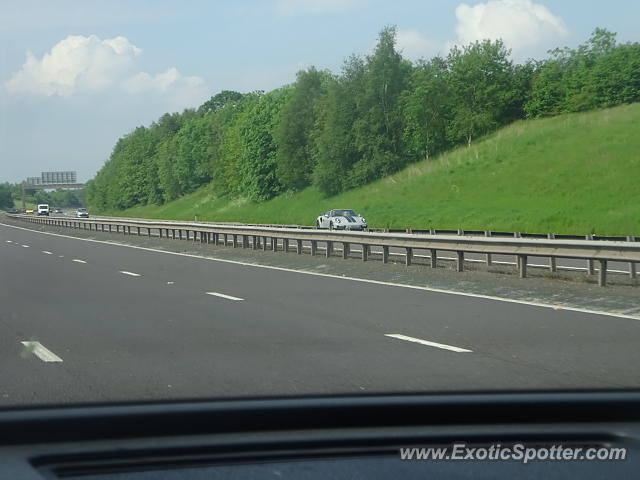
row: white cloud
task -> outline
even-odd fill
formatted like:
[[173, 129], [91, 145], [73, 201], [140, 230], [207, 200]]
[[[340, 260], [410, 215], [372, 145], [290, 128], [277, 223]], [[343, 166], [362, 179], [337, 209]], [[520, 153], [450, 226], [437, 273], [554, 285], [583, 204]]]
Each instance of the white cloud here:
[[428, 58], [437, 52], [437, 45], [419, 32], [415, 30], [405, 29], [400, 29], [397, 31], [396, 42], [396, 48], [402, 52], [403, 57], [413, 60], [416, 60], [422, 58]]
[[132, 44], [124, 37], [102, 40], [93, 34], [89, 36], [69, 36], [58, 43], [39, 60], [32, 52], [27, 52], [27, 58], [21, 69], [6, 83], [7, 90], [12, 93], [26, 93], [50, 96], [55, 95], [68, 96], [80, 90], [99, 91], [109, 87], [131, 67], [133, 58], [141, 54], [141, 50]]
[[515, 57], [540, 53], [555, 44], [558, 39], [567, 35], [568, 30], [562, 18], [552, 13], [543, 5], [530, 0], [490, 0], [471, 6], [464, 3], [457, 6], [455, 13], [457, 20], [456, 31], [457, 39], [456, 44], [463, 45], [478, 40], [502, 38], [508, 48], [512, 49]]
[[278, 0], [276, 6], [280, 14], [287, 16], [291, 16], [301, 14], [319, 14], [343, 12], [354, 8], [361, 0]]
[[54, 45], [50, 52], [44, 54], [40, 60], [29, 51], [23, 67], [4, 84], [8, 93], [37, 96], [69, 96], [80, 93], [88, 93], [103, 92], [109, 89], [134, 95], [151, 94], [164, 98], [172, 108], [182, 108], [195, 105], [207, 96], [207, 89], [203, 79], [195, 76], [183, 76], [177, 69], [172, 67], [161, 73], [154, 75], [144, 72], [136, 72], [135, 59], [142, 53], [141, 49], [134, 45], [125, 36], [102, 40], [94, 34], [89, 36], [69, 36]]

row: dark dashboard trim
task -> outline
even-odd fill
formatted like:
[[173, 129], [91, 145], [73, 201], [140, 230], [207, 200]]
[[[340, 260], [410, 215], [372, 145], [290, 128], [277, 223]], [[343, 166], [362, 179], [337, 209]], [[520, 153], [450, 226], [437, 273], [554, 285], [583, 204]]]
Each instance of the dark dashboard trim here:
[[345, 428], [500, 424], [504, 425], [545, 423], [584, 424], [608, 422], [637, 422], [640, 418], [640, 392], [635, 391], [575, 392], [476, 393], [355, 396], [274, 398], [105, 405], [92, 405], [1, 410], [0, 415], [0, 446], [48, 442], [62, 442], [125, 438], [273, 431]]

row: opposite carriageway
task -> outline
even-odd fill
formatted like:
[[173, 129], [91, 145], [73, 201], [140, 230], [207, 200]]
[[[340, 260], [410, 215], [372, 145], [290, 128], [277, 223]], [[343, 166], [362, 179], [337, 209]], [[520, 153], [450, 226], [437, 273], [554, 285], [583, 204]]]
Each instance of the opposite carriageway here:
[[342, 232], [285, 226], [166, 221], [114, 218], [83, 219], [60, 217], [36, 217], [28, 215], [9, 215], [14, 218], [31, 223], [78, 229], [186, 240], [219, 245], [278, 251], [278, 240], [282, 240], [283, 251], [289, 252], [292, 243], [297, 254], [302, 254], [304, 242], [310, 243], [310, 254], [317, 255], [320, 245], [324, 246], [325, 255], [330, 258], [334, 253], [334, 244], [342, 244], [342, 258], [349, 258], [352, 245], [361, 245], [361, 260], [368, 261], [373, 246], [382, 248], [382, 263], [389, 262], [390, 248], [400, 248], [404, 250], [405, 264], [411, 265], [415, 250], [428, 251], [431, 267], [436, 268], [437, 251], [453, 252], [457, 271], [464, 270], [465, 253], [484, 254], [488, 265], [492, 262], [491, 255], [514, 255], [517, 259], [517, 266], [521, 279], [527, 276], [527, 257], [549, 257], [549, 271], [556, 271], [556, 258], [582, 259], [588, 262], [590, 275], [595, 273], [594, 263], [598, 262], [598, 283], [603, 287], [607, 283], [607, 262], [629, 262], [629, 277], [636, 278], [636, 263], [640, 261], [640, 243], [631, 237], [625, 240], [600, 240], [573, 238], [554, 238], [553, 234], [545, 238], [522, 236], [499, 236], [459, 234], [438, 234], [368, 231], [364, 232], [346, 231]]

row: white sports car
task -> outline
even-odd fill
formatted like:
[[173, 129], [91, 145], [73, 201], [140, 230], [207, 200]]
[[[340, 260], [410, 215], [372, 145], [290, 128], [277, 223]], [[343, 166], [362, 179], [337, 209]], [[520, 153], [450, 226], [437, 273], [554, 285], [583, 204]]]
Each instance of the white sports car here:
[[355, 212], [355, 211], [347, 209], [337, 209], [335, 210], [331, 210], [318, 217], [316, 223], [317, 228], [323, 229], [350, 230], [365, 230], [368, 226], [365, 218]]

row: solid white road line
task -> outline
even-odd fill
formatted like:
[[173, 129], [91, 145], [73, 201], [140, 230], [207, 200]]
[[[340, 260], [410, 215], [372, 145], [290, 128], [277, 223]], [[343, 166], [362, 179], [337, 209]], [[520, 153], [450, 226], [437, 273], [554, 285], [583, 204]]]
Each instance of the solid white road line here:
[[119, 271], [119, 273], [130, 276], [139, 277], [141, 276], [141, 274], [133, 273], [135, 272], [123, 271]]
[[83, 264], [87, 263], [86, 261], [78, 259], [73, 259], [72, 261], [77, 263], [81, 263]]
[[[556, 309], [558, 305], [526, 300], [482, 294], [411, 284], [407, 284], [333, 274], [290, 268], [239, 261], [186, 253], [176, 252], [109, 241], [76, 237], [57, 233], [39, 231], [28, 228], [11, 225], [0, 222], [2, 226], [34, 233], [81, 241], [139, 250], [168, 255], [172, 255], [216, 262], [240, 265], [253, 268], [259, 268], [336, 279], [344, 281], [350, 281], [417, 290], [503, 302], [552, 309]], [[640, 315], [634, 314], [620, 313], [561, 305], [562, 310], [604, 316], [636, 320], [640, 320]]]
[[52, 255], [52, 252], [46, 251], [42, 251], [43, 254]]
[[417, 343], [428, 346], [434, 347], [451, 351], [459, 353], [472, 353], [472, 350], [462, 348], [444, 344], [429, 341], [412, 337], [407, 336], [400, 334], [385, 334], [385, 336], [407, 341]]
[[244, 299], [227, 295], [221, 293], [215, 292], [206, 292], [207, 295], [210, 295], [219, 297], [235, 301], [240, 301], [244, 300]]
[[35, 341], [22, 341], [21, 343], [24, 345], [27, 351], [34, 354], [40, 359], [45, 362], [64, 362], [61, 358], [49, 350], [45, 347], [39, 342]]

